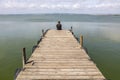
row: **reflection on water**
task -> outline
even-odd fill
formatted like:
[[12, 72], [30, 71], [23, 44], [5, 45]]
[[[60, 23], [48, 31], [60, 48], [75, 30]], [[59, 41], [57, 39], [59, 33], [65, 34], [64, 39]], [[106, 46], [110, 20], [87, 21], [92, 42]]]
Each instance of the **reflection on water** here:
[[116, 26], [118, 27], [114, 26], [116, 27], [108, 27], [104, 28], [103, 33], [104, 37], [109, 38], [111, 40], [113, 40], [117, 42], [120, 42], [120, 27]]
[[[80, 22], [62, 22], [63, 28], [66, 29], [70, 29], [71, 26], [73, 26], [73, 31], [78, 38], [81, 33], [84, 37], [84, 46], [88, 48], [89, 54], [94, 61], [100, 69], [104, 75], [108, 78], [112, 80], [119, 80], [120, 78], [118, 74], [120, 74], [120, 63], [119, 65], [120, 57], [120, 35], [119, 37], [120, 31], [119, 33], [120, 28], [120, 24], [118, 23], [104, 23]], [[22, 64], [21, 63], [21, 49], [24, 47], [28, 48], [27, 49], [27, 56], [30, 56], [32, 46], [36, 44], [37, 40], [40, 38], [42, 29], [55, 29], [56, 22], [17, 22], [13, 21], [15, 22], [0, 22], [0, 63], [0, 80], [13, 80], [13, 78], [14, 72], [16, 68], [20, 68]]]

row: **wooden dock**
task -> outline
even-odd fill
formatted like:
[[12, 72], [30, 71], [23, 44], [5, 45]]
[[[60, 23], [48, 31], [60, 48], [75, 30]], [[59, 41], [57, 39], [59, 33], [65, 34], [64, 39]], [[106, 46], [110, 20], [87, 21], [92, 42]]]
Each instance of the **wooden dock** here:
[[105, 78], [99, 70], [96, 65], [93, 61], [92, 62], [89, 56], [88, 56], [86, 52], [82, 47], [79, 43], [75, 38], [71, 32], [67, 30], [48, 30], [47, 32], [42, 39], [42, 40], [38, 45], [31, 56], [27, 62], [24, 66], [24, 69], [20, 71], [20, 72], [17, 77], [16, 80], [105, 80]]

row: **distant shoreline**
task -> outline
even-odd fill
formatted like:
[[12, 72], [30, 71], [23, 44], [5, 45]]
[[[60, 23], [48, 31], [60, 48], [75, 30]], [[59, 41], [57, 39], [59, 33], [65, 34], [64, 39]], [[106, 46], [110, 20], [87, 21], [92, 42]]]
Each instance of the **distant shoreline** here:
[[29, 14], [0, 14], [0, 16], [4, 16], [5, 15], [5, 16], [10, 15], [84, 15], [87, 16], [85, 15], [90, 16], [120, 16], [120, 14], [82, 14], [72, 13], [74, 14], [70, 13], [45, 13], [35, 14], [27, 13]]
[[17, 22], [21, 21], [25, 21], [30, 22], [28, 21], [33, 22], [55, 22], [61, 20], [59, 21], [66, 22], [64, 21], [69, 22], [97, 22], [101, 23], [100, 22], [104, 23], [108, 22], [109, 23], [120, 23], [120, 15], [97, 15], [83, 14], [59, 14], [53, 13], [55, 14], [8, 14], [0, 15], [0, 21], [19, 21]]

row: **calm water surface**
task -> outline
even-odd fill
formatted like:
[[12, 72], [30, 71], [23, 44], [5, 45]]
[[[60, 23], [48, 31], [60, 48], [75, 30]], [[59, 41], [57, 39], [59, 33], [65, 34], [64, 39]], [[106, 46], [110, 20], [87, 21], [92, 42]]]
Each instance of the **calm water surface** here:
[[22, 66], [22, 62], [21, 58], [22, 48], [25, 47], [27, 48], [27, 56], [28, 58], [31, 54], [32, 46], [34, 46], [37, 42], [39, 39], [41, 35], [41, 30], [44, 29], [55, 29], [55, 26], [58, 20], [61, 20], [64, 29], [70, 29], [71, 26], [73, 26], [73, 30], [75, 34], [78, 37], [78, 39], [81, 34], [84, 36], [84, 46], [87, 47], [88, 51], [90, 56], [96, 64], [107, 79], [116, 80], [120, 80], [120, 55], [120, 22], [120, 17], [118, 16], [102, 16], [104, 17], [98, 16], [90, 16], [86, 15], [86, 16], [77, 15], [73, 15], [68, 16], [64, 15], [28, 15], [14, 15], [16, 16], [10, 15], [3, 15], [5, 16], [0, 15], [0, 80], [13, 80], [15, 71], [17, 68], [21, 68]]

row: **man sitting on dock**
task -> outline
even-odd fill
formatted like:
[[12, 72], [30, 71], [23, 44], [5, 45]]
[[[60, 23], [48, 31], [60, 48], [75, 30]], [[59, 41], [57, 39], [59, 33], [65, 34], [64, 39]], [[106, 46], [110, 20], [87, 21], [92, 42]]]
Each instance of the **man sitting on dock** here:
[[62, 25], [59, 20], [57, 26], [56, 24], [57, 30], [62, 30]]

